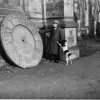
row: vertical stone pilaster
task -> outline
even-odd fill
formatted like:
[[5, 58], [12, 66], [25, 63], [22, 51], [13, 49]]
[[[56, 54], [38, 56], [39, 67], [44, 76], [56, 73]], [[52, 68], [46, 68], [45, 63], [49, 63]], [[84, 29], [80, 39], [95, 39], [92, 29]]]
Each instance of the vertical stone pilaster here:
[[94, 22], [94, 35], [96, 35], [96, 25], [98, 21], [99, 17], [99, 13], [100, 7], [99, 8], [100, 4], [99, 6], [99, 0], [94, 0], [94, 4], [93, 5], [94, 9], [93, 10]]
[[23, 7], [24, 0], [19, 0], [21, 8], [22, 7]]
[[[79, 57], [79, 49], [77, 47], [77, 24], [74, 20], [74, 4], [73, 0], [64, 0], [64, 16], [65, 30], [65, 38], [68, 42], [68, 44], [70, 52], [73, 52], [71, 53], [75, 56], [74, 57], [73, 59]], [[64, 57], [64, 55], [60, 56], [63, 57], [61, 59], [65, 58]]]
[[42, 0], [42, 14], [43, 24], [46, 25], [47, 24], [46, 17], [46, 0]]
[[85, 26], [89, 26], [89, 0], [86, 0], [86, 4], [85, 15]]
[[65, 19], [67, 17], [73, 17], [73, 0], [64, 0], [64, 15]]
[[30, 19], [34, 24], [35, 22], [35, 24], [37, 28], [42, 27], [42, 23], [43, 25], [42, 20], [42, 10], [43, 12], [42, 7], [42, 0], [24, 0], [25, 6], [25, 10], [27, 13]]
[[[23, 6], [25, 12], [27, 13], [28, 11], [28, 0], [23, 0], [23, 1], [24, 2], [20, 4], [23, 4], [24, 8]], [[19, 0], [21, 1], [22, 1], [22, 0]]]
[[74, 19], [74, 13], [73, 8], [74, 10], [73, 6], [74, 8], [73, 0], [64, 0], [64, 18], [65, 28], [66, 26], [65, 31], [65, 38], [68, 42], [69, 43], [69, 47], [76, 46], [77, 45], [76, 34], [76, 27], [77, 27], [75, 22]]

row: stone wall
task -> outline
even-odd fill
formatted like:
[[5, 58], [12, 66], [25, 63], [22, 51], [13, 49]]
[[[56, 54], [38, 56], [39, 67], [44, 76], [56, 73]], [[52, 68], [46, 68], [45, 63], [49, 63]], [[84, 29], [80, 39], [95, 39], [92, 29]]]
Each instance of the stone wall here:
[[45, 4], [46, 2], [46, 17], [49, 18], [59, 17], [63, 17], [64, 15], [64, 11], [63, 0], [53, 0], [49, 1], [51, 0], [46, 0]]

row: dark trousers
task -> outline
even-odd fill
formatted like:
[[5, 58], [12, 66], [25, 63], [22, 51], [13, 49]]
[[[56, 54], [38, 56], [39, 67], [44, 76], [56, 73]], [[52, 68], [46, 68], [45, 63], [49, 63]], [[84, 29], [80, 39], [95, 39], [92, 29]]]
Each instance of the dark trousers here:
[[50, 60], [56, 62], [60, 61], [59, 60], [59, 56], [56, 54], [50, 54]]

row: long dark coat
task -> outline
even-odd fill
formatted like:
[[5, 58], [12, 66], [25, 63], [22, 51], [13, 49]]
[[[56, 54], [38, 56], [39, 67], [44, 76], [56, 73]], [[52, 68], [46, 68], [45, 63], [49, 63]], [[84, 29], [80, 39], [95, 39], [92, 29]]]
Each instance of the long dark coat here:
[[48, 37], [46, 35], [47, 32], [48, 34], [49, 30], [44, 27], [40, 29], [39, 32], [42, 38], [43, 46], [43, 57], [47, 58], [48, 54], [48, 45], [49, 45], [48, 41]]
[[52, 29], [50, 33], [51, 33], [50, 38], [50, 47], [49, 52], [50, 54], [54, 54], [58, 55], [59, 49], [59, 44], [58, 46], [57, 41], [63, 41], [61, 40], [65, 39], [65, 35], [63, 31], [60, 27], [57, 27], [56, 31], [55, 29]]
[[97, 21], [96, 29], [96, 33], [97, 37], [100, 37], [100, 23], [98, 22]]

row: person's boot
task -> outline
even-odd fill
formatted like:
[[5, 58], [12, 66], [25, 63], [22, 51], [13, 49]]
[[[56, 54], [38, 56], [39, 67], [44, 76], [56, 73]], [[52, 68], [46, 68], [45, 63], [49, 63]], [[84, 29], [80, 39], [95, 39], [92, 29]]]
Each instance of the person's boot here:
[[54, 60], [55, 63], [59, 63], [59, 61], [58, 60]]
[[54, 61], [55, 63], [59, 63], [58, 58], [58, 56], [56, 55], [54, 55]]

